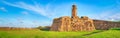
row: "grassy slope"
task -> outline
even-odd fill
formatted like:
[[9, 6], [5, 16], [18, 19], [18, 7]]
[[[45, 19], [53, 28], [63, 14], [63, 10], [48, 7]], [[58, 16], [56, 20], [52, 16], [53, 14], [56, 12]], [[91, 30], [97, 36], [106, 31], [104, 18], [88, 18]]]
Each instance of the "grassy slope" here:
[[87, 37], [92, 38], [120, 38], [120, 30], [109, 30], [107, 31], [95, 34], [93, 34]]
[[[27, 31], [23, 30], [24, 31], [0, 31], [0, 38], [120, 38], [119, 34], [120, 36], [120, 30], [110, 30], [101, 32], [97, 31], [91, 32], [59, 32], [47, 31], [33, 30], [25, 30]], [[97, 34], [97, 32], [98, 32], [98, 33]]]

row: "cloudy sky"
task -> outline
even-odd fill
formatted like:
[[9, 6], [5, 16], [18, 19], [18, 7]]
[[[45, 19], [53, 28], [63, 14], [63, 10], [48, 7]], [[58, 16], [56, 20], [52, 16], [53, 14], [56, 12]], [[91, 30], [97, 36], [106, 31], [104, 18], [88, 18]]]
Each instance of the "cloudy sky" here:
[[112, 21], [116, 20], [120, 20], [120, 0], [0, 0], [0, 27], [31, 27], [44, 26], [51, 25], [54, 18], [57, 18], [63, 16], [71, 16], [71, 8], [74, 3], [77, 7], [77, 12], [79, 17], [82, 16], [87, 16], [92, 19], [105, 20], [112, 20]]

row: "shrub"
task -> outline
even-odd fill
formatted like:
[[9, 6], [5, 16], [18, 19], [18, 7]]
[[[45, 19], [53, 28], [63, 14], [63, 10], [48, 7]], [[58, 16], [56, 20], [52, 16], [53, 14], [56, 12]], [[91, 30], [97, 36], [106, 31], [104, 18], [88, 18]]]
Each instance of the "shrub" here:
[[49, 31], [50, 30], [50, 26], [46, 26], [42, 27], [44, 26], [41, 26], [37, 27], [37, 28], [44, 31]]
[[109, 30], [120, 30], [120, 28], [112, 28]]

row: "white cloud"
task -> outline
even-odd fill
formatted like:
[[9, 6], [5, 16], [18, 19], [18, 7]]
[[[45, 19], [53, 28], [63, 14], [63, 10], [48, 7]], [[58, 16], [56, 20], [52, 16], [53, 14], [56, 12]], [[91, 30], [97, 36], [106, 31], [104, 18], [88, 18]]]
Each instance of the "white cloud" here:
[[90, 17], [93, 19], [104, 20], [113, 21], [120, 20], [120, 13], [118, 12], [115, 13], [114, 10], [107, 10], [109, 11], [104, 11], [100, 13], [95, 14], [91, 14]]
[[29, 13], [26, 11], [25, 11], [20, 12], [24, 15], [28, 15]]
[[0, 25], [3, 21], [4, 20], [0, 18]]
[[2, 12], [7, 12], [7, 11], [4, 7], [0, 7], [0, 10], [4, 11]]
[[113, 20], [120, 20], [120, 13], [116, 13], [116, 14], [111, 15], [109, 18]]
[[[33, 4], [35, 5], [28, 4], [24, 2], [17, 2], [13, 4], [14, 3], [5, 2], [7, 1], [1, 1], [4, 3], [10, 6], [21, 8], [26, 10], [33, 11], [33, 12], [47, 17], [51, 17], [49, 16], [55, 14], [53, 13], [48, 11], [48, 9], [49, 5], [46, 5], [46, 7], [41, 7], [39, 3]], [[52, 14], [51, 15], [51, 13], [52, 13]]]
[[17, 22], [22, 23], [23, 23], [23, 19], [21, 18], [17, 18]]

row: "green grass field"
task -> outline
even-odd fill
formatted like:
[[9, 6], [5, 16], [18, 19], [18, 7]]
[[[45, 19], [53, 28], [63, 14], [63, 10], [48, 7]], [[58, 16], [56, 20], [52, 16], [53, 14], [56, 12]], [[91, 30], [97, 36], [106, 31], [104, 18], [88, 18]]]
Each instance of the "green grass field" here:
[[120, 30], [109, 30], [103, 31], [99, 30], [88, 32], [59, 32], [47, 31], [33, 30], [25, 30], [17, 31], [19, 30], [14, 31], [16, 30], [12, 30], [10, 31], [0, 31], [0, 38], [120, 38]]

